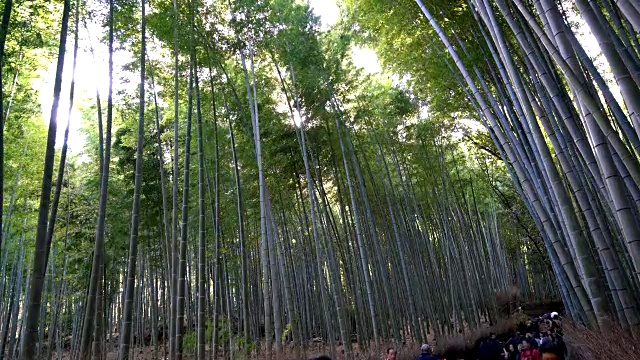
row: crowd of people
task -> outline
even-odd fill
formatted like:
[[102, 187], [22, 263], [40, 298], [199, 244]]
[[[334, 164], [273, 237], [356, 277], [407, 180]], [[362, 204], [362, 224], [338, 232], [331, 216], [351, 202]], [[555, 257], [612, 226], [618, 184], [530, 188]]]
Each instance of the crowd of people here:
[[[439, 358], [433, 355], [433, 347], [428, 344], [423, 344], [421, 347], [421, 353], [419, 357], [418, 356], [416, 360], [440, 360]], [[384, 360], [396, 360], [396, 352], [395, 348], [391, 347], [389, 349], [388, 347], [386, 354], [386, 359]]]
[[563, 335], [560, 323], [560, 318], [558, 314], [554, 312], [540, 317], [531, 319], [525, 323], [519, 325], [517, 329], [505, 343], [501, 342], [497, 339], [496, 334], [492, 334], [487, 338], [480, 339], [476, 345], [479, 360], [564, 360], [566, 355], [566, 346], [563, 340]]

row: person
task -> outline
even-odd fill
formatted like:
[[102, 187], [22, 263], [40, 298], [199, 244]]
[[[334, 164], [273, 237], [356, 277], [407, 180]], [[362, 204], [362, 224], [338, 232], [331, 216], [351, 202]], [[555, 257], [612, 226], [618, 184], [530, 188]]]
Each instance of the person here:
[[535, 324], [534, 323], [531, 319], [526, 322], [526, 333], [532, 333], [538, 330], [538, 326]]
[[490, 347], [491, 349], [490, 342], [490, 338], [481, 338], [478, 347], [478, 351], [479, 359], [483, 360], [491, 358], [490, 357]]
[[421, 355], [416, 359], [419, 360], [438, 360], [438, 358], [433, 355], [433, 348], [427, 344], [423, 344], [421, 347]]
[[503, 347], [501, 350], [501, 355], [500, 359], [508, 360], [509, 356], [509, 353], [507, 349]]
[[565, 360], [565, 351], [560, 343], [553, 342], [549, 342], [551, 343], [546, 343], [540, 347], [541, 360]]
[[539, 347], [538, 344], [538, 343], [533, 336], [532, 333], [527, 333], [525, 337], [525, 338], [528, 342], [532, 348], [536, 349]]
[[540, 343], [540, 347], [544, 346], [547, 344], [553, 343], [553, 340], [552, 336], [550, 332], [545, 332], [547, 333], [542, 334], [541, 342]]
[[541, 333], [545, 333], [551, 330], [551, 325], [552, 323], [550, 319], [544, 319], [539, 325], [539, 329]]
[[479, 346], [478, 351], [479, 359], [482, 360], [492, 360], [493, 351], [493, 347], [494, 347], [493, 341], [491, 341], [491, 337], [487, 337], [489, 338], [483, 338], [480, 343], [480, 348]]
[[509, 343], [507, 349], [507, 360], [518, 360], [519, 351], [518, 350], [517, 345], [512, 344], [514, 343]]
[[535, 332], [533, 335], [534, 339], [536, 342], [537, 343], [535, 347], [539, 349], [539, 347], [541, 343], [543, 335], [539, 332]]
[[496, 334], [492, 333], [486, 338], [480, 344], [479, 352], [479, 356], [480, 360], [491, 360], [500, 359], [502, 354], [502, 347], [496, 338]]
[[387, 350], [386, 355], [386, 360], [395, 360], [396, 358], [396, 351], [393, 347], [389, 347]]
[[518, 348], [516, 347], [521, 343], [523, 339], [521, 333], [518, 331], [516, 331], [514, 335], [508, 340], [507, 345], [513, 345], [514, 348]]
[[504, 358], [503, 353], [504, 348], [502, 345], [497, 339], [497, 337], [496, 333], [491, 333], [490, 336], [489, 344], [490, 348], [490, 358], [493, 359], [497, 359]]
[[541, 360], [540, 354], [538, 350], [539, 349], [532, 348], [531, 345], [531, 340], [525, 339], [522, 343], [522, 349], [520, 353], [520, 360]]

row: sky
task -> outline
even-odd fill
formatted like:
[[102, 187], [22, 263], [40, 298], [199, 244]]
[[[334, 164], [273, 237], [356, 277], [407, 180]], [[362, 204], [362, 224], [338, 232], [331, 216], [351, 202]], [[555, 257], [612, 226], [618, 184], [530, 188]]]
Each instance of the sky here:
[[339, 8], [335, 0], [309, 0], [309, 4], [315, 14], [321, 17], [321, 21], [323, 30], [328, 28], [339, 20], [340, 12]]
[[[69, 115], [69, 91], [71, 79], [73, 56], [68, 54], [65, 58], [65, 66], [63, 74], [62, 88], [60, 98], [57, 114], [57, 127], [56, 148], [62, 147], [64, 131], [70, 116], [71, 119], [68, 146], [70, 153], [76, 153], [81, 151], [85, 143], [84, 138], [80, 132], [82, 117], [77, 105], [74, 107]], [[33, 84], [34, 88], [39, 89], [39, 100], [45, 125], [48, 125], [51, 112], [52, 102], [53, 85], [55, 77], [55, 69], [56, 65], [54, 60], [47, 70], [45, 77], [33, 79]], [[84, 55], [82, 58], [79, 51], [79, 57], [78, 62], [80, 65], [76, 72], [77, 79], [75, 87], [76, 99], [80, 98], [83, 91], [79, 91], [80, 88], [84, 88], [90, 84], [90, 69], [85, 69]], [[73, 51], [71, 47], [68, 53]]]
[[[108, 91], [108, 52], [105, 44], [99, 42], [98, 36], [102, 34], [102, 29], [98, 24], [87, 22], [90, 33], [80, 27], [79, 35], [80, 39], [75, 74], [74, 106], [70, 115], [71, 122], [68, 143], [68, 151], [73, 154], [81, 153], [86, 142], [81, 130], [82, 120], [81, 111], [96, 101], [96, 90], [100, 91], [101, 101], [106, 102]], [[64, 133], [69, 117], [69, 93], [73, 70], [73, 36], [69, 36], [65, 55], [61, 94], [57, 115], [57, 127], [56, 148], [62, 148]], [[56, 63], [54, 58], [51, 64], [41, 78], [35, 78], [33, 87], [40, 90], [39, 99], [45, 125], [49, 124], [52, 102], [52, 96], [55, 77]], [[131, 81], [127, 83], [118, 82], [117, 70], [129, 60], [127, 52], [119, 51], [114, 54], [114, 94], [119, 88], [136, 87], [135, 74], [131, 74]], [[94, 52], [95, 56], [91, 54], [91, 43], [95, 47]], [[107, 109], [102, 109], [105, 117]]]
[[[338, 21], [340, 16], [340, 10], [335, 0], [309, 0], [309, 3], [313, 11], [316, 15], [320, 16], [322, 25], [321, 28], [324, 30], [328, 29]], [[355, 65], [362, 68], [367, 73], [377, 73], [381, 71], [381, 67], [376, 54], [372, 49], [366, 47], [354, 46], [352, 49], [353, 60]]]

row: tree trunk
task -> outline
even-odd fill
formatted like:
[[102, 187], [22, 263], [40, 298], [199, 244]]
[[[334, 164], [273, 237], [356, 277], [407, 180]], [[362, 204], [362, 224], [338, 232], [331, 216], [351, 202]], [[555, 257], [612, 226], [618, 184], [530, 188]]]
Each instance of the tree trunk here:
[[129, 250], [129, 256], [127, 272], [127, 279], [125, 289], [125, 298], [122, 325], [122, 330], [120, 334], [119, 357], [120, 360], [125, 360], [129, 359], [130, 342], [131, 338], [136, 267], [137, 266], [138, 246], [140, 215], [140, 194], [142, 179], [142, 168], [143, 158], [145, 110], [145, 87], [146, 75], [145, 71], [146, 37], [145, 0], [141, 0], [141, 40], [140, 63], [139, 110], [137, 141], [132, 212], [131, 219]]
[[[0, 24], [0, 229], [3, 229], [3, 224], [4, 190], [4, 126], [5, 122], [4, 101], [3, 76], [4, 53], [6, 40], [8, 34], [10, 18], [13, 5], [13, 0], [5, 0], [2, 21]], [[0, 254], [2, 249], [2, 238], [0, 238]]]
[[193, 92], [194, 67], [193, 58], [190, 61], [190, 69], [188, 95], [188, 106], [187, 121], [184, 156], [184, 168], [182, 213], [180, 237], [180, 243], [179, 264], [177, 269], [179, 270], [177, 293], [176, 335], [176, 348], [175, 359], [181, 360], [183, 356], [184, 327], [186, 302], [185, 295], [189, 295], [186, 291], [187, 265], [187, 252], [188, 222], [189, 216], [188, 212], [190, 163], [191, 127], [192, 123], [193, 101], [192, 90]]
[[55, 153], [55, 142], [57, 126], [57, 113], [60, 97], [69, 17], [70, 9], [70, 0], [65, 0], [64, 4], [57, 61], [52, 108], [50, 113], [42, 182], [33, 262], [32, 283], [29, 289], [30, 299], [28, 306], [26, 326], [26, 333], [23, 356], [25, 360], [35, 359], [37, 346], [41, 302], [48, 252], [46, 237], [51, 196], [52, 181]]
[[171, 360], [175, 358], [177, 349], [176, 348], [177, 311], [178, 275], [179, 257], [178, 242], [178, 200], [179, 154], [179, 67], [178, 29], [179, 21], [179, 13], [177, 4], [177, 0], [173, 0], [173, 11], [174, 21], [173, 25], [174, 85], [174, 109], [174, 113], [173, 162], [172, 185], [172, 202], [171, 255], [171, 284], [170, 288], [171, 294], [171, 312], [169, 328], [170, 349], [169, 356]]

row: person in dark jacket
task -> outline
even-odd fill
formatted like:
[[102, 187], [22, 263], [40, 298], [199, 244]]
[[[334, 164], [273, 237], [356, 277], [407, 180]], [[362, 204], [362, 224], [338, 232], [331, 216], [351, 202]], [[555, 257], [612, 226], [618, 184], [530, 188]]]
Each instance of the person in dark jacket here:
[[504, 349], [502, 345], [498, 341], [495, 333], [491, 333], [489, 338], [481, 345], [480, 352], [480, 359], [485, 360], [499, 360], [504, 359]]
[[480, 341], [478, 348], [478, 355], [480, 360], [485, 360], [489, 359], [490, 355], [490, 339], [488, 338], [482, 338]]
[[513, 346], [516, 350], [519, 344], [520, 345], [522, 342], [523, 338], [520, 332], [518, 331], [516, 331], [516, 332], [507, 342], [506, 346], [509, 347], [509, 345], [513, 345]]
[[552, 343], [546, 343], [543, 345], [541, 345], [539, 352], [540, 352], [541, 360], [564, 360], [566, 351], [562, 347], [563, 344], [556, 343], [550, 342]]
[[421, 347], [421, 355], [416, 359], [419, 360], [439, 360], [438, 358], [433, 355], [432, 356], [433, 350], [433, 348], [427, 344], [423, 344]]
[[525, 338], [528, 342], [529, 343], [531, 348], [533, 349], [537, 349], [539, 346], [538, 342], [535, 339], [532, 333], [527, 333], [525, 337]]
[[511, 343], [509, 343], [507, 349], [506, 348], [507, 354], [507, 359], [510, 360], [518, 360], [519, 356], [518, 346]]

